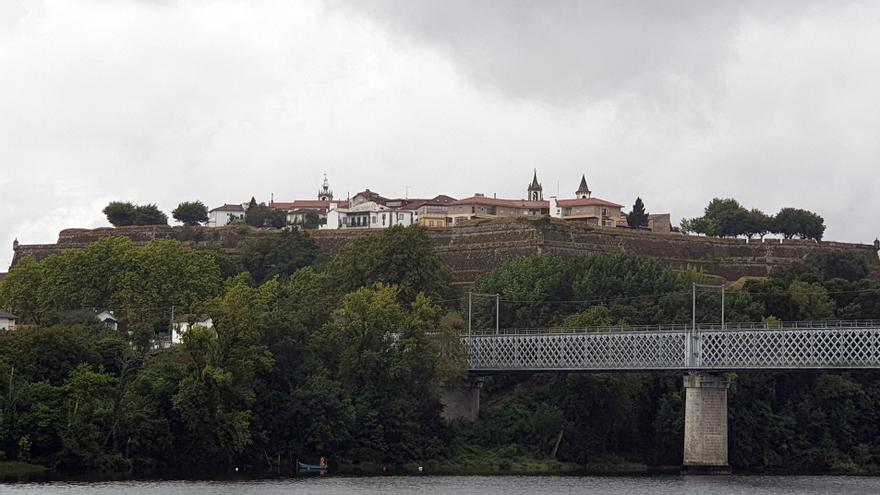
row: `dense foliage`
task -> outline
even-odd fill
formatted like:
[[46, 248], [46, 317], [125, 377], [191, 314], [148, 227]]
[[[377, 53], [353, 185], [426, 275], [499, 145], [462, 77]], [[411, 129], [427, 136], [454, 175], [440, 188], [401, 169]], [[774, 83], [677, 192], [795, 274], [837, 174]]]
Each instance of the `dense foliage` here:
[[745, 236], [749, 238], [756, 236], [762, 237], [770, 232], [782, 235], [786, 240], [797, 236], [803, 239], [821, 240], [825, 230], [824, 219], [815, 213], [797, 208], [783, 208], [774, 216], [770, 216], [757, 209], [748, 210], [734, 199], [723, 199], [715, 198], [707, 206], [702, 217], [681, 220], [681, 231], [703, 234], [710, 236], [727, 237]]
[[108, 221], [115, 227], [138, 225], [167, 225], [168, 218], [166, 214], [160, 210], [155, 204], [140, 205], [136, 205], [129, 202], [111, 202], [104, 208], [103, 212], [106, 216]]
[[648, 226], [648, 220], [649, 216], [645, 209], [644, 203], [640, 197], [637, 197], [630, 213], [626, 215], [627, 223], [630, 228], [640, 228]]
[[[184, 250], [174, 241], [155, 241], [141, 248], [119, 237], [41, 260], [22, 259], [0, 284], [0, 306], [21, 316], [21, 327], [0, 335], [0, 450], [7, 459], [34, 462], [72, 472], [207, 472], [235, 468], [288, 473], [295, 458], [392, 464], [429, 460], [468, 462], [485, 458], [551, 458], [581, 464], [629, 462], [675, 466], [681, 462], [683, 403], [681, 377], [675, 374], [502, 374], [484, 380], [481, 420], [467, 425], [441, 420], [441, 386], [464, 379], [464, 358], [457, 334], [467, 326], [455, 309], [462, 300], [423, 229], [397, 227], [351, 242], [331, 259], [322, 259], [309, 236], [296, 232], [244, 240], [235, 255]], [[871, 373], [739, 373], [730, 391], [731, 461], [735, 468], [815, 471], [876, 469], [880, 462], [877, 412], [880, 408], [880, 378]], [[566, 257], [543, 254], [520, 258], [477, 280], [475, 292], [497, 295], [502, 327], [601, 327], [690, 321], [690, 283], [704, 281], [698, 270], [674, 271], [657, 260], [624, 254], [596, 254]], [[729, 321], [835, 318], [880, 318], [880, 282], [870, 277], [872, 260], [842, 253], [816, 255], [776, 276], [727, 291], [726, 312]], [[214, 327], [192, 327], [180, 346], [148, 350], [135, 336], [160, 337], [167, 332], [174, 311], [211, 315]], [[495, 327], [495, 296], [474, 298], [474, 327]], [[699, 292], [697, 320], [716, 321], [720, 312], [719, 293]], [[112, 330], [95, 322], [93, 308], [113, 309], [131, 333]]]
[[200, 201], [195, 201], [191, 202], [182, 202], [171, 212], [174, 219], [188, 226], [194, 226], [208, 221], [208, 210], [206, 205]]
[[287, 225], [287, 217], [284, 211], [272, 208], [263, 203], [257, 204], [253, 197], [245, 215], [245, 222], [249, 225], [260, 228], [265, 227], [280, 229]]
[[[311, 266], [318, 252], [309, 237], [293, 232], [244, 242], [238, 263], [252, 270], [220, 282], [218, 264], [208, 253], [185, 251], [175, 241], [154, 241], [140, 248], [123, 238], [107, 238], [81, 250], [70, 250], [39, 262], [26, 257], [0, 285], [0, 307], [20, 313], [22, 326], [0, 336], [0, 451], [8, 459], [28, 460], [71, 472], [215, 471], [241, 466], [264, 471], [289, 472], [294, 459], [328, 456], [336, 462], [348, 459], [393, 463], [448, 456], [451, 429], [440, 417], [439, 387], [446, 379], [462, 377], [461, 347], [427, 335], [428, 331], [450, 332], [462, 322], [425, 294], [453, 292], [436, 284], [450, 277], [429, 248], [400, 258], [398, 249], [377, 250], [369, 262], [389, 269], [358, 285], [330, 277], [340, 261], [332, 260], [326, 268]], [[147, 346], [130, 344], [142, 327], [154, 338], [167, 334], [172, 308], [211, 315], [213, 327], [191, 327], [180, 346], [143, 352]], [[424, 230], [395, 228], [376, 235], [370, 246], [399, 247], [402, 237], [423, 248], [429, 245]], [[95, 321], [93, 308], [113, 308], [131, 332], [114, 331]], [[423, 278], [407, 277], [402, 262]]]

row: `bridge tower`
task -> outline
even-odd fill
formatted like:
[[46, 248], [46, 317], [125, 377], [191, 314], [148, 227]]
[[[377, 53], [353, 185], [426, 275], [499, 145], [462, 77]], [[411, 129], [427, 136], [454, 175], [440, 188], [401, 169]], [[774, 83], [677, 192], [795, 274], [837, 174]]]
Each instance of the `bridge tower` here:
[[683, 471], [689, 473], [721, 474], [730, 472], [728, 461], [728, 396], [729, 380], [721, 375], [701, 372], [684, 375], [685, 405]]

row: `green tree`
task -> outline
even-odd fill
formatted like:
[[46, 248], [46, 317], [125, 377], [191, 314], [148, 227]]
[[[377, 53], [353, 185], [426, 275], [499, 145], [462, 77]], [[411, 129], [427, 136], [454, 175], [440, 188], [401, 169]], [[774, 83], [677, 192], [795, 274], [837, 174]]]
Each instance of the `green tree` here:
[[433, 244], [424, 228], [417, 226], [406, 227], [395, 226], [376, 233], [355, 239], [346, 244], [332, 259], [327, 268], [327, 273], [332, 283], [332, 289], [339, 293], [351, 292], [363, 287], [369, 287], [378, 282], [398, 286], [403, 300], [411, 303], [419, 292], [423, 292], [435, 300], [449, 300], [457, 295], [451, 285], [451, 276], [434, 251]]
[[205, 204], [200, 201], [195, 201], [191, 202], [182, 202], [171, 212], [174, 219], [188, 226], [194, 226], [208, 221], [208, 210]]
[[0, 308], [17, 315], [22, 323], [27, 322], [40, 323], [42, 313], [39, 302], [39, 288], [41, 287], [44, 274], [43, 266], [32, 257], [25, 257], [17, 263], [0, 283]]
[[781, 234], [787, 239], [797, 236], [803, 239], [813, 239], [818, 241], [822, 239], [825, 230], [824, 219], [820, 216], [812, 212], [806, 210], [794, 208], [783, 208], [774, 216], [773, 226], [772, 230], [777, 233]]
[[129, 202], [114, 202], [109, 203], [102, 212], [106, 215], [107, 219], [113, 226], [118, 227], [132, 225], [134, 224], [135, 212], [135, 206]]
[[567, 328], [596, 328], [611, 327], [616, 323], [611, 313], [606, 306], [595, 306], [587, 310], [568, 316], [563, 323], [563, 326]]
[[317, 246], [311, 238], [299, 231], [286, 231], [277, 236], [268, 236], [258, 237], [244, 241], [241, 245], [241, 260], [244, 267], [253, 277], [255, 282], [260, 284], [276, 276], [280, 277], [282, 281], [286, 281], [295, 271], [314, 262], [319, 254]]
[[326, 218], [321, 218], [318, 213], [312, 211], [305, 213], [303, 223], [303, 228], [308, 229], [317, 229], [322, 225], [326, 224]]
[[287, 225], [287, 221], [286, 212], [272, 208], [262, 203], [258, 205], [249, 206], [246, 212], [245, 218], [245, 222], [249, 225], [260, 228], [265, 227], [280, 229]]
[[706, 206], [703, 217], [682, 220], [681, 228], [684, 233], [701, 233], [709, 236], [732, 237], [744, 235], [750, 238], [756, 235], [763, 237], [771, 228], [771, 219], [758, 209], [747, 210], [737, 200], [730, 198], [715, 198]]
[[637, 196], [631, 212], [627, 216], [627, 222], [630, 228], [639, 228], [648, 226], [648, 214], [645, 210], [644, 204], [641, 198]]
[[686, 218], [681, 219], [680, 229], [683, 233], [688, 234], [694, 233], [699, 234], [703, 234], [709, 236], [715, 236], [719, 230], [718, 224], [713, 220], [702, 217], [688, 219]]
[[421, 294], [407, 309], [399, 302], [402, 295], [397, 287], [378, 284], [370, 288], [363, 288], [345, 296], [331, 323], [325, 326], [323, 347], [332, 373], [352, 396], [355, 412], [353, 436], [356, 441], [349, 455], [355, 458], [361, 457], [393, 462], [434, 458], [442, 454], [446, 431], [440, 418], [441, 407], [436, 393], [437, 362], [434, 348], [429, 341], [426, 330], [436, 328], [442, 311]]
[[134, 225], [167, 225], [167, 215], [160, 211], [157, 206], [153, 204], [141, 205], [135, 205], [129, 202], [114, 202], [109, 203], [102, 212], [106, 215], [108, 221], [115, 227], [129, 226]]
[[743, 234], [750, 239], [756, 235], [762, 238], [771, 230], [773, 219], [762, 211], [757, 209], [753, 209], [748, 212], [748, 215], [745, 219], [743, 230]]
[[263, 341], [270, 312], [277, 301], [281, 289], [276, 280], [255, 288], [250, 288], [242, 278], [231, 281], [223, 296], [213, 300], [202, 309], [213, 318], [213, 328], [193, 327], [184, 336], [184, 347], [190, 359], [186, 376], [181, 380], [179, 390], [172, 398], [174, 408], [181, 416], [189, 444], [186, 454], [192, 456], [192, 462], [203, 465], [219, 462], [230, 467], [253, 441], [251, 425], [253, 415], [252, 408], [256, 399], [257, 377], [271, 369], [274, 361]]
[[146, 205], [138, 205], [135, 210], [134, 225], [167, 225], [168, 219], [167, 215], [163, 212], [154, 204], [148, 204]]

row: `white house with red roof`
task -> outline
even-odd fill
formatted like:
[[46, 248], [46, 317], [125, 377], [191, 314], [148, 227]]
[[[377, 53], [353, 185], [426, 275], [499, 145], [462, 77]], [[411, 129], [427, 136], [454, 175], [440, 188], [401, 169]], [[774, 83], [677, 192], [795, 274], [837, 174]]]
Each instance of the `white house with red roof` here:
[[373, 201], [364, 201], [348, 208], [341, 208], [334, 204], [328, 210], [326, 223], [320, 227], [324, 229], [380, 229], [389, 228], [397, 225], [406, 226], [415, 224], [415, 211], [409, 208], [405, 203], [395, 206], [391, 206]]
[[583, 174], [580, 185], [575, 193], [576, 199], [565, 199], [551, 198], [551, 203], [550, 213], [552, 217], [573, 221], [577, 221], [605, 227], [616, 227], [622, 222], [625, 226], [625, 217], [622, 213], [622, 205], [598, 198], [593, 197]]
[[221, 227], [236, 221], [244, 221], [246, 210], [245, 205], [241, 204], [225, 204], [209, 211], [207, 226], [210, 227]]

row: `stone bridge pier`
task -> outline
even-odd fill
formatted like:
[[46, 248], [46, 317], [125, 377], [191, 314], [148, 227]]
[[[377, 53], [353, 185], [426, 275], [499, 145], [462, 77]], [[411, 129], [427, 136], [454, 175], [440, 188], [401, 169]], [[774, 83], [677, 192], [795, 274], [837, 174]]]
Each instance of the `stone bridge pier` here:
[[684, 375], [685, 406], [683, 464], [683, 472], [690, 473], [725, 474], [730, 472], [728, 461], [728, 394], [729, 380], [719, 374], [696, 372]]
[[461, 383], [449, 384], [443, 387], [441, 391], [440, 400], [443, 406], [442, 417], [450, 421], [459, 420], [469, 422], [475, 421], [479, 418], [480, 400], [480, 390], [482, 387], [482, 378], [473, 376]]

